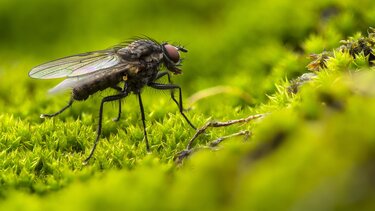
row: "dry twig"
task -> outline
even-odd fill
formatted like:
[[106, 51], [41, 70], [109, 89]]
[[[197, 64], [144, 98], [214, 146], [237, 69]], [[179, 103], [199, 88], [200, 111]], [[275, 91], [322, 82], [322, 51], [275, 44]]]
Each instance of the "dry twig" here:
[[[210, 127], [223, 127], [228, 126], [239, 123], [246, 123], [252, 120], [258, 119], [263, 117], [267, 114], [255, 114], [257, 115], [252, 115], [245, 118], [244, 118], [222, 122], [211, 121], [207, 122], [204, 126], [198, 129], [194, 135], [190, 140], [185, 150], [182, 151], [176, 155], [175, 162], [180, 163], [186, 158], [194, 151], [193, 146], [194, 141], [196, 140], [199, 135], [203, 133]], [[215, 147], [219, 144], [224, 140], [232, 137], [244, 135], [246, 140], [251, 134], [252, 133], [250, 131], [244, 130], [246, 131], [241, 131], [233, 134], [221, 137], [213, 141], [209, 144], [209, 148], [211, 148]]]

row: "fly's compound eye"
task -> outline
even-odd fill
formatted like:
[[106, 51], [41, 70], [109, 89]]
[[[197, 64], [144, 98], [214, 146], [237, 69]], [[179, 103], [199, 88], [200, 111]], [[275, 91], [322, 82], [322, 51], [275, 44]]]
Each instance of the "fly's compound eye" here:
[[169, 44], [166, 44], [164, 45], [165, 53], [168, 58], [169, 59], [175, 63], [178, 63], [180, 60], [180, 56], [178, 50], [179, 49], [174, 46]]

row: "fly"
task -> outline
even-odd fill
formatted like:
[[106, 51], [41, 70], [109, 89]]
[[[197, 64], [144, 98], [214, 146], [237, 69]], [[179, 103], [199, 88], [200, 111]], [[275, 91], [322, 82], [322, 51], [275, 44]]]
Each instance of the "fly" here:
[[[48, 118], [56, 116], [72, 106], [74, 101], [83, 101], [97, 92], [109, 88], [115, 89], [118, 93], [114, 95], [107, 96], [102, 99], [99, 110], [99, 118], [95, 141], [89, 155], [83, 162], [87, 163], [93, 155], [100, 138], [102, 127], [102, 116], [104, 103], [114, 101], [118, 101], [119, 106], [118, 115], [115, 121], [119, 120], [121, 116], [121, 100], [132, 93], [138, 96], [138, 98], [143, 126], [144, 137], [147, 151], [150, 151], [146, 130], [145, 118], [141, 95], [142, 88], [146, 86], [161, 90], [170, 90], [171, 97], [178, 107], [180, 112], [190, 126], [194, 129], [196, 128], [185, 115], [182, 100], [182, 94], [181, 87], [171, 82], [171, 73], [179, 75], [182, 71], [180, 68], [182, 60], [179, 52], [187, 52], [186, 48], [165, 43], [160, 43], [148, 38], [136, 40], [118, 45], [109, 49], [91, 52], [70, 56], [52, 61], [35, 67], [29, 72], [29, 76], [33, 78], [44, 79], [67, 78], [49, 91], [53, 93], [65, 90], [71, 90], [71, 97], [69, 103], [59, 111], [51, 114], [42, 114], [40, 118]], [[168, 84], [158, 83], [157, 80], [167, 75], [168, 80]], [[174, 90], [178, 90], [179, 94], [179, 99], [177, 100], [174, 95]], [[165, 71], [161, 70], [164, 65]]]

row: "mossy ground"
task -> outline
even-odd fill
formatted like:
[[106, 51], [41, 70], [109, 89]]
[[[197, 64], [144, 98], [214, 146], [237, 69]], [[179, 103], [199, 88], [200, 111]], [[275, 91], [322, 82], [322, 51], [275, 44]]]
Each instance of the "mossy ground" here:
[[[353, 36], [353, 41], [368, 35], [366, 30], [375, 25], [375, 3], [371, 1], [315, 1], [311, 2], [266, 0], [257, 3], [248, 1], [166, 1], [142, 3], [138, 1], [65, 1], [57, 2], [41, 0], [32, 2], [18, 0], [0, 2], [0, 124], [0, 210], [244, 210], [372, 210], [375, 206], [374, 179], [375, 165], [375, 111], [375, 74], [373, 64], [368, 62], [371, 55], [360, 54], [354, 58], [350, 53], [338, 51], [340, 40]], [[102, 92], [84, 102], [76, 102], [72, 108], [53, 119], [40, 119], [39, 114], [57, 111], [68, 102], [69, 95], [47, 96], [46, 91], [59, 82], [29, 79], [27, 73], [32, 67], [46, 61], [67, 55], [105, 48], [132, 36], [145, 34], [158, 40], [178, 41], [189, 49], [183, 68], [184, 74], [173, 79], [184, 91], [185, 106], [193, 93], [219, 86], [227, 88], [193, 103], [186, 114], [195, 125], [202, 126], [208, 119], [222, 121], [241, 118], [258, 113], [269, 113], [265, 118], [248, 123], [222, 128], [212, 128], [199, 138], [196, 146], [204, 146], [213, 139], [242, 130], [250, 130], [253, 135], [245, 143], [241, 137], [224, 141], [217, 150], [200, 150], [184, 161], [182, 165], [176, 165], [173, 160], [176, 154], [184, 149], [194, 132], [184, 120], [168, 94], [145, 88], [143, 95], [151, 153], [147, 153], [144, 141], [139, 109], [135, 95], [125, 98], [122, 119], [113, 123], [117, 108], [115, 103], [106, 105], [104, 114], [103, 133], [93, 159], [85, 167], [82, 162], [89, 152], [94, 140], [100, 99], [111, 91]], [[316, 78], [301, 86], [296, 93], [291, 93], [289, 87], [295, 78], [310, 71], [305, 67], [311, 62], [307, 57], [313, 53], [320, 53], [325, 50], [331, 52], [327, 61], [316, 73]]]

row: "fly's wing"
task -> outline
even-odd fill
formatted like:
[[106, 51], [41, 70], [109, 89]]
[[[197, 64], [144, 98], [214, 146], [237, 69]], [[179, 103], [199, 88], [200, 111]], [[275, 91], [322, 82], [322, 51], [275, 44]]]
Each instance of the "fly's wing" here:
[[[54, 87], [47, 92], [50, 94], [54, 94], [62, 92], [67, 90], [72, 89], [79, 83], [82, 83], [78, 81], [81, 79], [78, 77], [74, 77], [72, 78], [68, 78], [64, 80]], [[84, 78], [83, 79], [84, 81]]]
[[130, 64], [124, 63], [117, 64], [119, 65], [99, 70], [101, 71], [99, 71], [91, 74], [87, 74], [71, 77], [69, 77], [61, 82], [57, 85], [48, 91], [51, 94], [53, 94], [61, 92], [72, 89], [76, 87], [86, 83], [90, 83], [92, 80], [96, 80], [97, 77], [100, 73], [100, 75], [113, 74], [120, 71], [124, 71], [134, 65], [135, 64], [128, 63]]
[[44, 79], [49, 79], [65, 77], [75, 77], [84, 75], [89, 74], [94, 72], [112, 67], [120, 63], [121, 59], [114, 49], [110, 50], [107, 50], [91, 52], [80, 54], [59, 59], [43, 64], [33, 68], [29, 73], [29, 76], [33, 78]]

